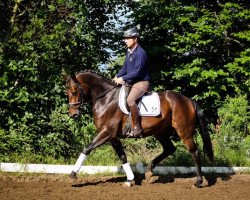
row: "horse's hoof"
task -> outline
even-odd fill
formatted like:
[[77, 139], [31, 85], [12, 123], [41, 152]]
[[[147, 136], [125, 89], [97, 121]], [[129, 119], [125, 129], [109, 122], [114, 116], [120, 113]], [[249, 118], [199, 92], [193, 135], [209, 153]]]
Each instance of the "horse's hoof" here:
[[126, 181], [123, 185], [123, 187], [128, 188], [130, 188], [135, 185], [135, 182], [133, 181]]
[[77, 180], [75, 179], [77, 179], [76, 172], [72, 171], [69, 175], [69, 178]]
[[203, 187], [202, 184], [203, 181], [199, 180], [195, 182], [193, 186], [193, 187], [198, 188], [202, 188]]
[[153, 176], [153, 172], [149, 171], [145, 173], [145, 179], [148, 180]]

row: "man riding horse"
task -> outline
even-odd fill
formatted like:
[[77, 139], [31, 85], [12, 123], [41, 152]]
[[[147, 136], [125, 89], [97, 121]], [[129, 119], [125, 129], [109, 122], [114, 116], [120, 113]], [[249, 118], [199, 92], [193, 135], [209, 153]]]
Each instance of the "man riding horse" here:
[[128, 94], [127, 101], [131, 114], [132, 122], [132, 131], [126, 135], [129, 137], [133, 137], [137, 138], [142, 136], [143, 130], [141, 127], [141, 120], [139, 112], [136, 101], [148, 90], [150, 83], [150, 76], [148, 72], [148, 64], [147, 55], [143, 48], [138, 44], [139, 37], [139, 33], [136, 28], [132, 28], [125, 31], [124, 36], [124, 40], [128, 49], [123, 67], [120, 70], [113, 80], [114, 80], [116, 84], [124, 84], [124, 83], [128, 84], [128, 87], [132, 87], [130, 93]]
[[[116, 83], [92, 71], [86, 71], [69, 76], [66, 81], [66, 90], [69, 102], [69, 112], [71, 117], [76, 118], [80, 115], [80, 108], [84, 103], [92, 102], [93, 118], [97, 133], [93, 140], [83, 148], [71, 172], [70, 177], [76, 179], [76, 174], [79, 172], [82, 165], [93, 150], [108, 142], [110, 142], [121, 161], [122, 165], [127, 177], [126, 185], [130, 187], [133, 185], [134, 175], [129, 163], [122, 144], [120, 140], [123, 130], [126, 124], [127, 116], [119, 107], [119, 95], [122, 88], [115, 85], [126, 83], [132, 87], [127, 99], [127, 102], [130, 108], [132, 119], [133, 131], [128, 134], [131, 137], [141, 137], [143, 132], [143, 137], [154, 136], [161, 145], [163, 149], [162, 153], [153, 159], [147, 167], [147, 174], [153, 174], [153, 170], [157, 164], [175, 152], [176, 148], [172, 142], [170, 136], [175, 132], [186, 146], [192, 157], [195, 164], [197, 176], [195, 186], [200, 188], [203, 181], [201, 166], [201, 159], [200, 154], [194, 139], [196, 124], [200, 127], [200, 132], [203, 142], [203, 148], [211, 162], [213, 159], [213, 150], [206, 119], [198, 103], [187, 97], [174, 91], [166, 91], [158, 92], [160, 103], [160, 115], [140, 118], [136, 104], [136, 100], [142, 96], [148, 88], [150, 79], [147, 69], [147, 57], [145, 52], [138, 43], [139, 33], [134, 27], [125, 32], [125, 40], [128, 50], [124, 65], [115, 78], [113, 79]], [[90, 99], [90, 101], [85, 100]]]

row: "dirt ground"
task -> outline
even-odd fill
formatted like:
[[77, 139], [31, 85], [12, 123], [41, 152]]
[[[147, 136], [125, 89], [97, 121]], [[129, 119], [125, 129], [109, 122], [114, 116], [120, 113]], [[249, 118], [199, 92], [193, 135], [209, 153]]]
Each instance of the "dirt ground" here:
[[250, 200], [250, 174], [223, 175], [207, 176], [206, 175], [203, 188], [195, 188], [192, 186], [196, 179], [193, 175], [184, 177], [170, 176], [155, 176], [148, 182], [145, 181], [145, 177], [141, 175], [137, 175], [135, 185], [130, 188], [124, 188], [123, 184], [126, 179], [122, 176], [117, 175], [113, 176], [103, 176], [99, 175], [95, 176], [81, 176], [78, 180], [74, 181], [70, 180], [67, 176], [63, 175], [26, 174], [20, 174], [0, 173], [0, 199], [3, 200], [46, 200], [66, 200], [64, 199], [73, 200], [83, 199], [90, 200], [118, 200], [122, 199], [127, 200], [131, 199], [138, 200], [161, 200], [165, 199], [172, 200], [176, 199], [181, 200], [187, 199], [192, 200], [198, 199], [203, 200], [221, 200], [225, 199], [234, 200]]

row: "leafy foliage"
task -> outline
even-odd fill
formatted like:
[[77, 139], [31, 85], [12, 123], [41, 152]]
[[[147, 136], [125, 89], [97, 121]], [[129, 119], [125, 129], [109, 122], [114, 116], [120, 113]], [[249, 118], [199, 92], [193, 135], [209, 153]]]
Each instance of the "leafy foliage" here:
[[235, 148], [240, 148], [239, 144], [240, 144], [245, 137], [250, 134], [249, 118], [248, 113], [248, 102], [246, 98], [246, 96], [241, 96], [239, 97], [230, 99], [230, 98], [227, 99], [223, 107], [221, 107], [218, 111], [219, 117], [218, 132], [220, 139], [222, 139], [227, 143], [222, 143], [222, 148], [226, 147]]
[[246, 1], [233, 1], [229, 2], [225, 1], [216, 2], [196, 1], [153, 1], [147, 0], [132, 4], [130, 6], [134, 8], [133, 18], [135, 19], [133, 24], [139, 26], [142, 37], [141, 43], [147, 51], [151, 59], [151, 69], [153, 76], [153, 83], [157, 88], [164, 89], [171, 89], [176, 90], [196, 100], [206, 109], [214, 111], [207, 113], [214, 119], [216, 119], [216, 111], [221, 105], [224, 99], [227, 95], [244, 94], [248, 92], [249, 84], [249, 39], [249, 22], [250, 18], [249, 5]]
[[[114, 8], [114, 2], [101, 0], [93, 2], [91, 1], [76, 1], [56, 0], [48, 1], [44, 0], [40, 1], [19, 1], [1, 1], [0, 5], [4, 7], [4, 11], [1, 15], [0, 54], [0, 115], [1, 139], [0, 143], [3, 147], [1, 149], [2, 159], [5, 160], [13, 153], [31, 152], [37, 155], [47, 156], [51, 156], [55, 158], [63, 157], [68, 159], [77, 152], [92, 139], [95, 131], [90, 114], [90, 109], [85, 109], [85, 114], [82, 118], [82, 122], [78, 123], [72, 121], [67, 115], [66, 97], [64, 94], [64, 75], [91, 68], [97, 70], [99, 63], [109, 60], [109, 56], [105, 49], [108, 45], [106, 40], [111, 35], [109, 30], [113, 28], [115, 23], [107, 23], [112, 15]], [[112, 33], [112, 39], [120, 36]], [[83, 140], [83, 133], [85, 137]]]
[[216, 128], [216, 132], [215, 139], [216, 143], [215, 145], [215, 149], [218, 155], [218, 158], [222, 156], [223, 160], [228, 159], [230, 163], [237, 165], [244, 165], [250, 157], [249, 151], [250, 151], [250, 137], [249, 114], [249, 107], [246, 95], [244, 95], [234, 98], [227, 98], [224, 104], [218, 111], [219, 118], [219, 122]]

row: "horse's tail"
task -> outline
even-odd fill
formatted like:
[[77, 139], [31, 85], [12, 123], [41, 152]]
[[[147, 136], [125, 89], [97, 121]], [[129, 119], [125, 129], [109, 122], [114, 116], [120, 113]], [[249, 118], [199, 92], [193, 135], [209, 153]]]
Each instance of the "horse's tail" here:
[[203, 149], [206, 154], [211, 162], [213, 161], [214, 155], [213, 151], [212, 144], [208, 129], [208, 124], [207, 120], [204, 115], [203, 111], [199, 106], [197, 102], [192, 100], [193, 105], [195, 109], [198, 118], [197, 119], [198, 123], [199, 121], [200, 133], [202, 138], [203, 144]]

